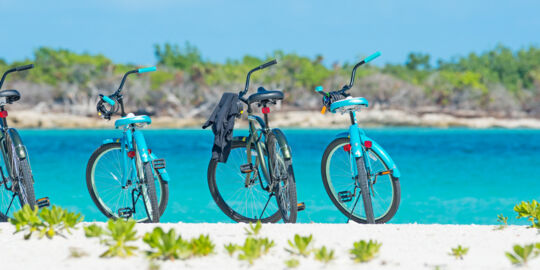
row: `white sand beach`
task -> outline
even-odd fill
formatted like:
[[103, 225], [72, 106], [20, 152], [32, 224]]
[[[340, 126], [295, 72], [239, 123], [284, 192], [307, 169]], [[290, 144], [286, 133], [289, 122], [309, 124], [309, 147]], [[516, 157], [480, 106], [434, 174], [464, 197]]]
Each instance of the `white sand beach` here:
[[[284, 261], [292, 257], [285, 249], [288, 239], [292, 239], [295, 233], [305, 236], [313, 233], [314, 247], [326, 246], [335, 250], [335, 260], [326, 265], [311, 258], [299, 258], [300, 264], [297, 269], [508, 269], [515, 268], [505, 256], [505, 251], [511, 251], [514, 244], [527, 244], [540, 241], [540, 234], [538, 230], [522, 226], [510, 226], [502, 230], [494, 230], [495, 226], [463, 225], [422, 225], [416, 224], [396, 225], [326, 224], [264, 224], [260, 235], [274, 240], [276, 244], [269, 253], [258, 260], [251, 266], [228, 255], [222, 245], [233, 242], [239, 244], [244, 242], [246, 224], [169, 223], [158, 225], [165, 229], [174, 228], [185, 238], [191, 238], [203, 234], [208, 234], [216, 245], [215, 253], [207, 257], [173, 261], [158, 261], [159, 269], [286, 269]], [[98, 258], [105, 249], [96, 238], [89, 239], [85, 237], [82, 229], [76, 230], [66, 238], [56, 237], [52, 240], [34, 238], [25, 241], [22, 234], [13, 234], [14, 226], [3, 222], [0, 226], [0, 269], [75, 269], [79, 270], [116, 269], [149, 269], [150, 263], [142, 253], [148, 246], [138, 239], [139, 255], [126, 259], [115, 258], [111, 259]], [[372, 239], [382, 243], [379, 255], [369, 263], [353, 263], [348, 252], [354, 241]], [[449, 255], [450, 250], [458, 245], [469, 247], [469, 252], [461, 261]], [[157, 225], [147, 224], [137, 224], [139, 237]], [[70, 258], [70, 248], [76, 248], [88, 255], [78, 258]], [[528, 269], [540, 269], [540, 257], [529, 261]]]

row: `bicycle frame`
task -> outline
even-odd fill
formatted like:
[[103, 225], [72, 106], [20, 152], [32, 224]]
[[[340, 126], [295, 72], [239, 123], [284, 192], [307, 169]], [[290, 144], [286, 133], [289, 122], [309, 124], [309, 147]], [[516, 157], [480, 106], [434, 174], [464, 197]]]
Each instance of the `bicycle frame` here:
[[[350, 138], [351, 150], [351, 159], [356, 158], [362, 157], [362, 156], [366, 157], [366, 153], [363, 146], [366, 141], [372, 142], [370, 149], [376, 153], [386, 164], [391, 172], [394, 178], [399, 178], [401, 174], [397, 166], [391, 158], [383, 148], [377, 143], [366, 135], [365, 133], [358, 125], [355, 111], [350, 111], [349, 113], [351, 120], [351, 125], [348, 132], [344, 132], [340, 133], [335, 137], [340, 138]], [[363, 158], [368, 173], [371, 177], [371, 168], [369, 158]], [[356, 166], [350, 166], [353, 168], [353, 172], [355, 176], [358, 174]], [[356, 164], [354, 160], [351, 160], [351, 164]]]

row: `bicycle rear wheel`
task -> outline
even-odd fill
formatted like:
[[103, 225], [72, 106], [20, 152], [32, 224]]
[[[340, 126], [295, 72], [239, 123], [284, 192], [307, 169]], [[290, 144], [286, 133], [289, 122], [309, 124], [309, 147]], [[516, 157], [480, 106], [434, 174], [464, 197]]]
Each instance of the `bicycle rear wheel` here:
[[2, 184], [0, 184], [0, 221], [7, 221], [8, 218], [13, 217], [13, 213], [17, 211], [26, 205], [28, 205], [33, 208], [37, 207], [34, 188], [33, 186], [34, 182], [28, 159], [28, 156], [21, 158], [16, 154], [17, 147], [25, 147], [20, 145], [15, 145], [8, 134], [6, 141], [6, 144], [8, 148], [8, 158], [10, 163], [11, 173], [3, 176], [10, 175], [11, 182], [7, 179], [2, 179]]
[[[149, 220], [144, 199], [139, 198], [133, 207], [132, 193], [137, 197], [139, 190], [137, 186], [137, 179], [127, 179], [131, 181], [126, 187], [122, 187], [120, 181], [122, 177], [122, 156], [120, 143], [111, 143], [100, 146], [91, 156], [88, 163], [86, 173], [86, 181], [88, 190], [93, 201], [101, 212], [108, 218], [116, 219], [121, 217], [117, 211], [130, 208], [133, 212], [131, 217], [139, 222], [148, 222]], [[152, 178], [154, 183], [155, 191], [160, 213], [162, 215], [167, 205], [169, 193], [168, 184], [156, 172], [156, 177]], [[128, 175], [132, 175], [133, 166], [128, 166]], [[148, 174], [149, 169], [145, 169], [142, 174]]]
[[297, 218], [298, 205], [297, 204], [297, 194], [291, 158], [285, 158], [285, 157], [282, 151], [282, 147], [272, 132], [268, 136], [267, 148], [268, 146], [270, 168], [273, 181], [277, 181], [277, 187], [275, 190], [277, 203], [284, 223], [295, 223]]
[[[363, 199], [357, 203], [358, 196], [362, 196], [362, 187], [356, 185], [356, 180], [353, 175], [353, 166], [361, 167], [359, 172], [365, 174], [365, 169], [363, 160], [357, 160], [351, 156], [349, 138], [337, 138], [329, 144], [324, 153], [321, 165], [321, 172], [324, 186], [326, 191], [334, 205], [346, 216], [358, 223], [367, 223], [366, 211], [363, 203]], [[400, 202], [400, 187], [399, 180], [393, 177], [390, 173], [378, 176], [375, 183], [373, 175], [382, 172], [388, 172], [389, 168], [382, 158], [377, 155], [372, 149], [366, 149], [364, 158], [369, 158], [371, 166], [371, 176], [369, 180], [372, 190], [369, 194], [371, 199], [375, 223], [384, 223], [389, 221], [396, 213]]]
[[[221, 163], [216, 160], [212, 159], [209, 164], [207, 176], [210, 192], [214, 200], [223, 213], [236, 222], [256, 222], [259, 220], [264, 223], [277, 222], [282, 218], [278, 208], [275, 204], [269, 203], [270, 197], [270, 193], [262, 188], [262, 183], [268, 183], [261, 178], [261, 174], [257, 173], [255, 178], [250, 180], [247, 187], [245, 181], [246, 174], [240, 171], [241, 165], [247, 164], [247, 150], [245, 142], [237, 141], [233, 141], [228, 159], [226, 163]], [[251, 150], [252, 161], [256, 160], [257, 153], [252, 145]], [[263, 211], [266, 204], [266, 209]]]

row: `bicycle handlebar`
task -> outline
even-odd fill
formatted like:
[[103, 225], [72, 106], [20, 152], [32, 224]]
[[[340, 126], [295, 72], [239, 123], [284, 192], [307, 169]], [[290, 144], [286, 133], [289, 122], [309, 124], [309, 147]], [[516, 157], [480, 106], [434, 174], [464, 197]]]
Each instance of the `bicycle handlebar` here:
[[152, 72], [157, 70], [155, 66], [151, 67], [149, 67], [138, 69], [138, 73]]
[[21, 71], [31, 69], [35, 66], [33, 64], [29, 64], [29, 65], [20, 66], [15, 68], [16, 71]]
[[377, 51], [377, 52], [371, 55], [364, 59], [364, 62], [367, 63], [375, 59], [381, 55], [380, 51]]
[[34, 66], [33, 64], [29, 64], [29, 65], [20, 66], [18, 67], [12, 68], [8, 70], [3, 74], [1, 79], [0, 80], [0, 90], [2, 86], [6, 77], [9, 73], [21, 71], [33, 68]]
[[277, 60], [274, 59], [259, 66], [249, 71], [246, 78], [246, 82], [244, 90], [239, 93], [239, 99], [245, 102], [242, 97], [248, 92], [250, 80], [251, 73], [252, 73], [259, 70], [264, 69], [275, 64], [277, 64]]

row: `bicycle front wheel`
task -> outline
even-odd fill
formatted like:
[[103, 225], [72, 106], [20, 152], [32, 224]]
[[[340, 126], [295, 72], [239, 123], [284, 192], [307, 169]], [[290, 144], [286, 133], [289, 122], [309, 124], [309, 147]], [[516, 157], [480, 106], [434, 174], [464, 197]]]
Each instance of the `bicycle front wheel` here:
[[298, 205], [297, 204], [297, 193], [292, 164], [292, 160], [284, 156], [281, 145], [278, 141], [273, 133], [268, 134], [268, 141], [267, 145], [269, 154], [269, 161], [271, 174], [276, 186], [276, 191], [275, 189], [277, 203], [284, 223], [295, 223], [297, 218]]
[[[267, 182], [262, 178], [261, 173], [255, 172], [250, 173], [252, 176], [246, 185], [246, 173], [241, 172], [241, 165], [247, 164], [247, 150], [245, 142], [237, 141], [233, 141], [228, 159], [226, 163], [221, 163], [216, 160], [212, 159], [209, 164], [207, 178], [208, 176], [208, 183], [211, 194], [218, 207], [230, 218], [237, 222], [256, 222], [259, 220], [264, 223], [273, 223], [281, 220], [281, 215], [277, 206], [270, 202], [270, 193], [263, 188]], [[252, 146], [250, 151], [253, 163], [257, 157], [257, 153]]]
[[[142, 198], [141, 190], [137, 184], [146, 180], [130, 179], [133, 175], [138, 176], [137, 172], [133, 172], [134, 166], [129, 165], [127, 170], [128, 180], [126, 186], [121, 186], [122, 172], [122, 156], [120, 143], [111, 143], [100, 146], [91, 156], [87, 166], [86, 175], [86, 181], [88, 190], [93, 201], [101, 212], [108, 218], [115, 219], [128, 216], [140, 222], [146, 222], [150, 221], [144, 198]], [[149, 169], [143, 169], [143, 172], [139, 174], [148, 179], [153, 179], [156, 197], [159, 207], [159, 214], [162, 215], [166, 207], [168, 199], [168, 183], [162, 179], [157, 173], [155, 177], [149, 178], [152, 172], [148, 173]]]
[[[350, 142], [349, 138], [337, 138], [329, 144], [324, 153], [321, 165], [321, 171], [323, 182], [325, 189], [334, 205], [346, 216], [358, 223], [368, 223], [366, 212], [364, 205], [364, 199], [360, 200], [358, 196], [362, 197], [362, 188], [358, 183], [354, 174], [353, 166], [359, 168], [359, 173], [366, 174], [363, 160], [352, 158], [350, 148]], [[366, 149], [364, 158], [369, 158], [371, 169], [368, 187], [364, 186], [364, 189], [371, 189], [371, 191], [367, 192], [370, 196], [373, 214], [375, 223], [384, 223], [389, 221], [396, 213], [400, 202], [400, 186], [398, 178], [393, 178], [390, 173], [377, 176], [376, 182], [374, 176], [380, 172], [388, 172], [389, 168], [382, 158], [375, 152], [371, 149]]]

